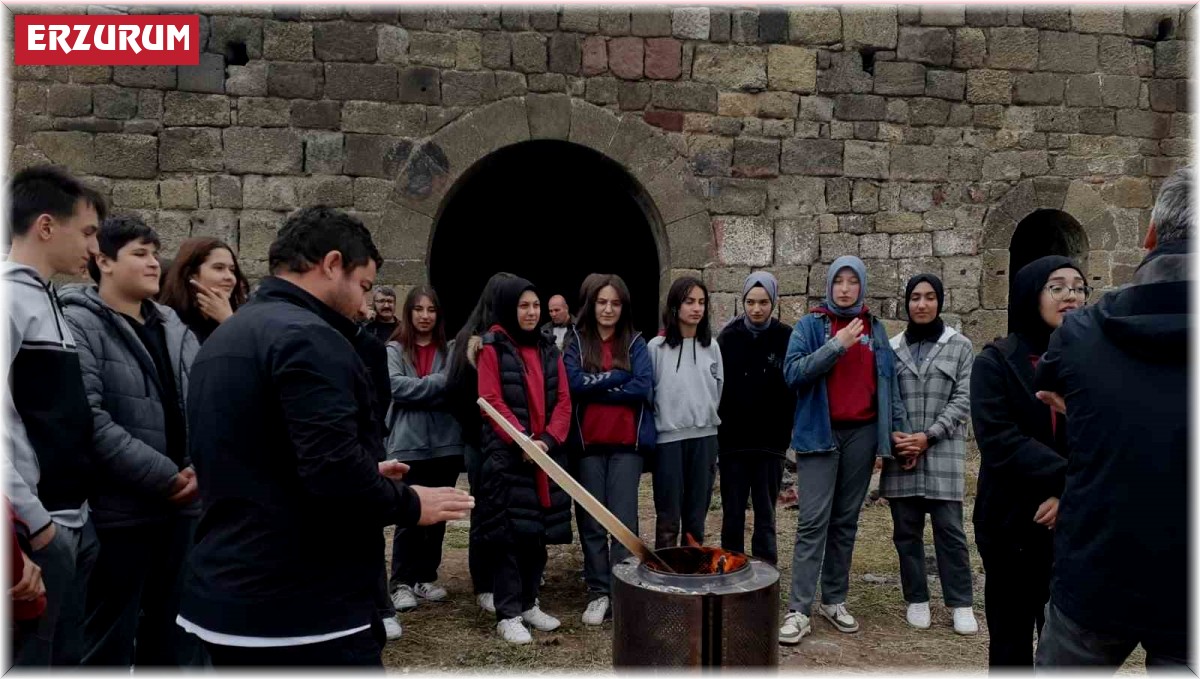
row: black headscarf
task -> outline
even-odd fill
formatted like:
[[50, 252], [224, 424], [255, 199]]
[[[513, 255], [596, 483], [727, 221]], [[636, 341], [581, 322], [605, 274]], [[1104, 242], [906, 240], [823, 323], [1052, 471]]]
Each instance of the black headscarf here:
[[923, 282], [929, 283], [935, 292], [937, 300], [937, 312], [933, 321], [923, 324], [914, 323], [910, 318], [905, 333], [906, 342], [910, 345], [914, 345], [922, 341], [936, 341], [944, 331], [944, 322], [941, 318], [941, 314], [944, 307], [944, 290], [943, 285], [939, 278], [932, 274], [919, 274], [910, 278], [906, 286], [904, 298], [906, 313], [908, 313], [908, 303], [916, 286]]
[[523, 330], [520, 326], [518, 319], [518, 306], [522, 294], [527, 291], [536, 291], [535, 286], [525, 278], [516, 277], [498, 282], [493, 294], [491, 307], [493, 316], [493, 323], [500, 325], [516, 344], [530, 346], [537, 344], [541, 336], [536, 327], [532, 330]]
[[1072, 268], [1084, 276], [1078, 265], [1070, 259], [1064, 256], [1052, 255], [1037, 259], [1023, 267], [1016, 273], [1009, 300], [1008, 319], [1009, 332], [1017, 334], [1037, 355], [1044, 353], [1053, 330], [1042, 317], [1040, 311], [1040, 295], [1053, 271], [1063, 268]]

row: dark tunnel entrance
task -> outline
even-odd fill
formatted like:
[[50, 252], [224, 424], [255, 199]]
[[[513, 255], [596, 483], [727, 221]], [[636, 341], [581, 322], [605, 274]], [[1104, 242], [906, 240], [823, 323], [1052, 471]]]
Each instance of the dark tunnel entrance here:
[[440, 296], [449, 334], [456, 332], [466, 320], [489, 276], [502, 270], [530, 279], [537, 287], [543, 303], [543, 323], [549, 319], [546, 303], [552, 294], [564, 294], [572, 313], [577, 313], [579, 287], [585, 277], [594, 272], [619, 274], [629, 287], [635, 326], [650, 337], [657, 329], [660, 266], [658, 251], [640, 187], [617, 163], [590, 149], [563, 141], [542, 140], [522, 143], [499, 150], [478, 162], [459, 180], [436, 223], [429, 264], [430, 282]]

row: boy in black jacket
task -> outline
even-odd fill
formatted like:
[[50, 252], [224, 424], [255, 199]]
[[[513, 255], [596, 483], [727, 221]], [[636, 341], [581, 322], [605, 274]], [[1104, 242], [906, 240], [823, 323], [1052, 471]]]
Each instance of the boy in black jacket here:
[[382, 261], [363, 223], [341, 211], [315, 206], [290, 217], [268, 252], [273, 275], [264, 280], [255, 299], [214, 332], [198, 355], [192, 371], [188, 405], [189, 441], [204, 508], [178, 623], [205, 641], [215, 666], [380, 666], [384, 631], [377, 608], [381, 527], [388, 525], [423, 525], [465, 517], [473, 501], [458, 489], [412, 487], [398, 481], [407, 467], [396, 462], [381, 462], [383, 442], [371, 408], [371, 381], [352, 343], [358, 329], [353, 321]]
[[748, 500], [752, 500], [755, 518], [751, 544], [753, 556], [774, 564], [777, 558], [775, 507], [781, 484], [785, 453], [790, 441], [796, 398], [783, 380], [782, 365], [793, 328], [772, 317], [778, 305], [778, 282], [769, 272], [754, 272], [745, 281], [742, 302], [746, 312], [732, 320], [721, 332], [717, 339], [724, 361], [726, 382], [719, 408], [721, 423], [718, 431], [720, 480], [723, 513], [721, 544], [727, 550], [744, 551], [745, 514]]

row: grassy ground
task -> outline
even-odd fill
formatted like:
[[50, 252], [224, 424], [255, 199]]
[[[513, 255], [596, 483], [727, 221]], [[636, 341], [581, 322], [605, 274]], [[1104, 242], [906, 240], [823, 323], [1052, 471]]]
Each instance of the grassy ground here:
[[[534, 644], [513, 647], [497, 638], [494, 617], [476, 606], [466, 565], [467, 527], [465, 523], [448, 527], [440, 581], [450, 592], [449, 601], [424, 605], [401, 616], [405, 635], [387, 646], [383, 660], [392, 671], [462, 671], [503, 670], [523, 672], [561, 670], [611, 673], [611, 621], [598, 628], [583, 626], [579, 618], [586, 603], [585, 587], [581, 580], [582, 557], [578, 544], [552, 547], [541, 597], [542, 608], [564, 622], [555, 633], [534, 633]], [[943, 606], [935, 567], [929, 566], [933, 628], [921, 632], [905, 623], [905, 607], [900, 591], [897, 556], [891, 541], [891, 517], [886, 506], [868, 506], [862, 511], [847, 606], [860, 622], [861, 632], [851, 635], [838, 633], [822, 618], [813, 619], [813, 633], [798, 646], [780, 648], [780, 666], [858, 672], [888, 669], [984, 672], [987, 660], [987, 630], [983, 614], [982, 569], [976, 549], [971, 543], [971, 559], [975, 582], [975, 605], [981, 633], [967, 638], [953, 634], [948, 610]], [[797, 512], [780, 507], [778, 513], [781, 607], [786, 605]], [[640, 532], [644, 538], [652, 536], [653, 509], [649, 475], [642, 476]], [[718, 543], [720, 524], [720, 497], [715, 493], [708, 521], [708, 542]], [[1122, 671], [1141, 672], [1143, 658], [1140, 649]], [[927, 527], [926, 545], [932, 559], [932, 538]], [[972, 500], [966, 503], [969, 539]], [[974, 495], [974, 474], [969, 474], [968, 493]], [[968, 467], [978, 468], [976, 459]]]

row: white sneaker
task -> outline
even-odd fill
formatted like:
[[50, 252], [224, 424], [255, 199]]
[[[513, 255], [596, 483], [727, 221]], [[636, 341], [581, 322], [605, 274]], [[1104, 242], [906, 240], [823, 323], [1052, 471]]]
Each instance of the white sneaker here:
[[413, 588], [413, 593], [417, 596], [430, 601], [441, 601], [447, 598], [447, 591], [434, 583], [418, 583]]
[[386, 637], [388, 641], [400, 639], [402, 635], [402, 626], [395, 616], [383, 618], [383, 625], [385, 629]]
[[823, 616], [840, 631], [844, 633], [854, 633], [859, 630], [859, 626], [855, 619], [848, 612], [844, 603], [829, 605], [821, 604], [820, 611]]
[[549, 632], [558, 628], [562, 624], [558, 619], [543, 612], [538, 605], [536, 605], [522, 614], [523, 620], [535, 629], [544, 632]]
[[610, 601], [608, 596], [601, 596], [589, 602], [582, 616], [582, 622], [587, 625], [596, 626], [603, 624], [608, 612]]
[[931, 625], [931, 615], [928, 601], [921, 603], [910, 603], [907, 608], [906, 618], [909, 625], [918, 629], [928, 629]]
[[972, 607], [959, 607], [952, 609], [953, 625], [955, 633], [962, 635], [972, 635], [978, 633], [978, 624]]
[[476, 596], [477, 603], [482, 610], [489, 613], [495, 613], [494, 598], [493, 593], [483, 593]]
[[527, 644], [531, 642], [532, 638], [529, 631], [522, 622], [521, 618], [510, 618], [497, 623], [497, 630], [500, 635], [505, 641], [515, 644]]
[[401, 585], [391, 594], [392, 603], [398, 612], [408, 611], [416, 608], [418, 604], [412, 588], [407, 585]]
[[785, 615], [784, 622], [779, 631], [779, 643], [785, 645], [794, 645], [799, 643], [804, 636], [808, 635], [811, 631], [811, 624], [808, 616], [802, 613], [791, 611]]

